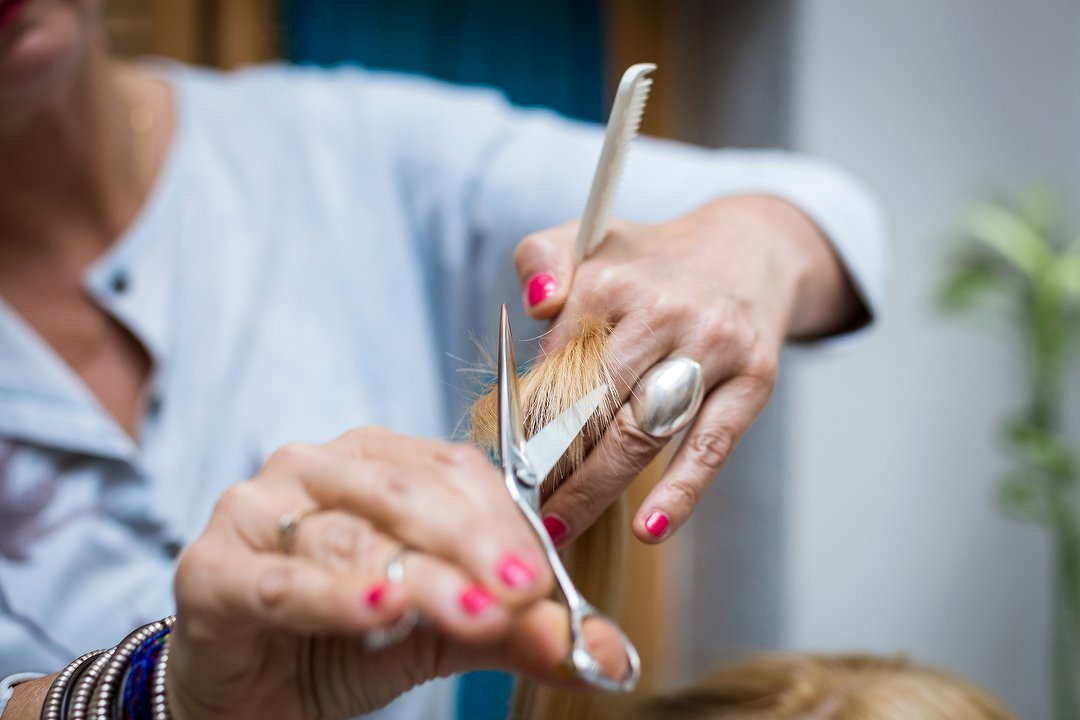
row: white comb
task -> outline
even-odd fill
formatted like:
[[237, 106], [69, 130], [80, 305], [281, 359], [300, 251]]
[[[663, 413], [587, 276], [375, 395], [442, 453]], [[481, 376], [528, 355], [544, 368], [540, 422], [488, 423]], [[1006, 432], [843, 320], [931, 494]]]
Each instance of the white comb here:
[[593, 252], [603, 239], [611, 207], [617, 188], [628, 147], [637, 134], [652, 81], [647, 75], [656, 69], [656, 65], [651, 63], [639, 63], [627, 69], [620, 82], [609, 117], [604, 141], [575, 243], [573, 257], [575, 265], [579, 264]]

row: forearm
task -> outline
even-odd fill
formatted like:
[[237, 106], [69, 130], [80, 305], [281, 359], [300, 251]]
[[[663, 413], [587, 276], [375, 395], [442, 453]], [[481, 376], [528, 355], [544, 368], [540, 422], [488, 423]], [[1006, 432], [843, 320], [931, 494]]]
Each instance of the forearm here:
[[13, 688], [13, 693], [0, 720], [37, 720], [40, 716], [43, 703], [48, 690], [56, 675], [56, 674], [32, 680], [28, 680], [17, 685]]

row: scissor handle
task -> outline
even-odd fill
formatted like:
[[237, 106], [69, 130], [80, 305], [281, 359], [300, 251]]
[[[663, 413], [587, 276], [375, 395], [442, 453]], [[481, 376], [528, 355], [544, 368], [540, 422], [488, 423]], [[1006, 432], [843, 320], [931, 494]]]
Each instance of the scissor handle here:
[[[564, 667], [568, 670], [572, 670], [573, 676], [598, 689], [613, 692], [628, 693], [635, 688], [640, 678], [641, 671], [640, 656], [635, 646], [619, 625], [608, 616], [594, 607], [578, 594], [580, 602], [578, 613], [571, 609], [572, 643], [571, 653], [564, 662]], [[583, 628], [585, 621], [591, 618], [604, 620], [616, 630], [622, 642], [627, 660], [627, 672], [624, 678], [620, 680], [612, 678], [606, 674], [589, 649], [584, 634]]]
[[[570, 618], [571, 652], [562, 664], [562, 669], [570, 676], [581, 680], [597, 689], [614, 692], [629, 692], [635, 688], [640, 678], [640, 656], [633, 643], [617, 623], [590, 604], [575, 586], [538, 514], [539, 498], [539, 487], [523, 481], [513, 467], [505, 467], [504, 479], [511, 496], [539, 539], [565, 601]], [[584, 622], [590, 618], [604, 619], [616, 629], [622, 641], [628, 662], [628, 674], [620, 681], [607, 676], [589, 649], [584, 634]]]

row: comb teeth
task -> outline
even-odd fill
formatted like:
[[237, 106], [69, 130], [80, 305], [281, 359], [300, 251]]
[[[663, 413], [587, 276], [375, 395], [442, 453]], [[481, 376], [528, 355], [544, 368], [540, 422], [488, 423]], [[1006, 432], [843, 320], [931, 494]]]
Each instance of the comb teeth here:
[[628, 108], [623, 123], [614, 155], [609, 162], [610, 179], [604, 185], [598, 204], [596, 215], [597, 220], [588, 241], [585, 251], [585, 257], [591, 254], [601, 242], [609, 218], [612, 205], [621, 180], [630, 144], [637, 137], [652, 82], [650, 78], [642, 78], [634, 87]]
[[587, 203], [574, 247], [574, 260], [576, 265], [590, 255], [602, 241], [630, 143], [637, 135], [652, 82], [646, 75], [655, 69], [655, 64], [639, 64], [630, 67], [623, 76], [610, 115], [603, 145]]

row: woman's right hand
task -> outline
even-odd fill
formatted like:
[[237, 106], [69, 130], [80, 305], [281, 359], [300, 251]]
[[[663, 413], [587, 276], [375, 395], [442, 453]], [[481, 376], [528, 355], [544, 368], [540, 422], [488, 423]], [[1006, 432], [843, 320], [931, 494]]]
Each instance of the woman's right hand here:
[[[554, 582], [540, 544], [505, 490], [501, 475], [478, 450], [461, 445], [410, 438], [377, 428], [355, 430], [324, 446], [290, 445], [275, 453], [255, 479], [233, 486], [220, 500], [205, 531], [184, 553], [176, 577], [177, 621], [172, 635], [167, 687], [173, 718], [342, 718], [377, 709], [408, 689], [434, 677], [470, 669], [499, 667], [557, 683], [569, 643], [565, 609], [546, 599]], [[427, 621], [398, 644], [375, 652], [365, 648], [364, 634], [390, 625], [415, 608]], [[590, 643], [604, 667], [618, 677], [626, 663], [617, 635], [603, 625], [589, 628]], [[279, 549], [278, 524], [283, 515], [310, 510], [298, 525], [289, 555]], [[386, 577], [386, 566], [404, 545], [404, 580], [395, 584]]]

